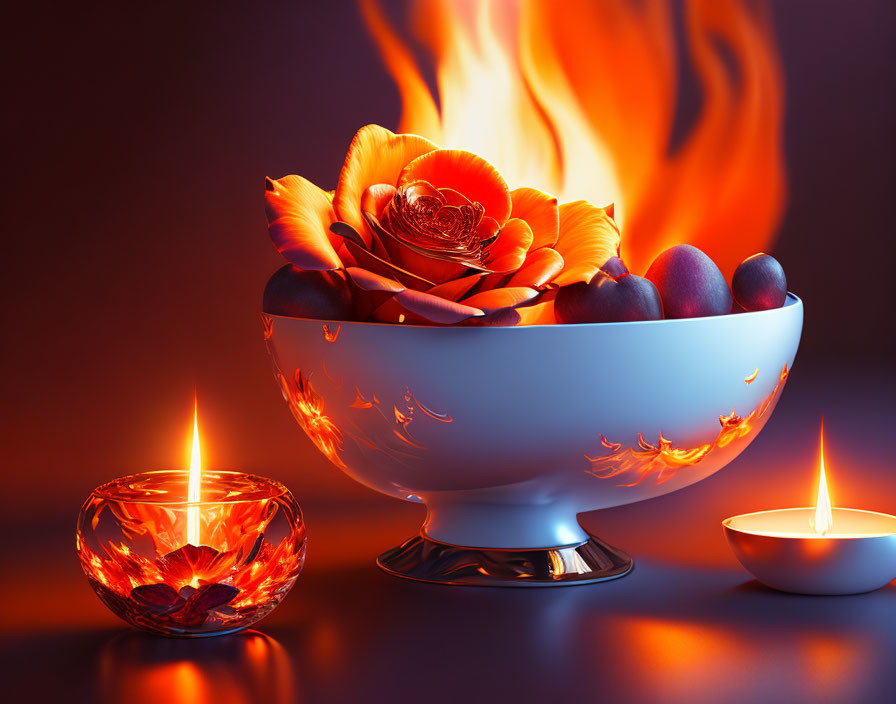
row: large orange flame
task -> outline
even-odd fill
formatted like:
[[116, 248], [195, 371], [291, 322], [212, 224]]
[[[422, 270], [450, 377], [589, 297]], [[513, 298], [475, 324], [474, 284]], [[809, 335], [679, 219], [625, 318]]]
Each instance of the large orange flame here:
[[708, 252], [728, 275], [743, 257], [768, 247], [782, 211], [785, 184], [781, 150], [782, 83], [767, 10], [736, 0], [690, 0], [685, 4], [683, 22], [690, 65], [702, 88], [701, 110], [680, 139], [671, 145], [679, 95], [679, 66], [684, 64], [676, 47], [675, 17], [670, 4], [661, 0], [550, 1], [546, 0], [469, 1], [424, 0], [414, 5], [413, 31], [435, 59], [438, 107], [410, 50], [390, 24], [376, 0], [360, 0], [364, 19], [400, 92], [403, 108], [399, 131], [421, 134], [442, 146], [476, 151], [496, 165], [513, 187], [533, 186], [557, 195], [563, 201], [583, 198], [601, 206], [614, 202], [623, 233], [622, 255], [633, 272], [642, 274], [660, 251], [675, 244], [688, 242]]

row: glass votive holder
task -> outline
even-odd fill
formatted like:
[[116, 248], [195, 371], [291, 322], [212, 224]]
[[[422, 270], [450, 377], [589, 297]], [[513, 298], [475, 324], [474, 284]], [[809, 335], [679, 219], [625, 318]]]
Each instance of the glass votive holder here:
[[[84, 573], [101, 600], [117, 615], [137, 628], [164, 635], [193, 637], [234, 633], [256, 622], [276, 608], [294, 584], [303, 567], [306, 550], [306, 532], [300, 508], [286, 487], [274, 480], [255, 475], [228, 471], [202, 471], [202, 501], [186, 502], [189, 474], [185, 469], [142, 473], [119, 478], [94, 489], [80, 511], [75, 545]], [[193, 540], [188, 541], [188, 524], [192, 525]]]

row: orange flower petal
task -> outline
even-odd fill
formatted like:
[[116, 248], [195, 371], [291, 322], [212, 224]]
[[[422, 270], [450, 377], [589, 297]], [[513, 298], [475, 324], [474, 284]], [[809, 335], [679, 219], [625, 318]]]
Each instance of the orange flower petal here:
[[533, 232], [534, 238], [531, 249], [536, 249], [547, 246], [551, 247], [556, 243], [559, 233], [559, 212], [557, 198], [541, 191], [531, 188], [519, 188], [511, 191], [512, 207], [511, 217], [524, 219], [530, 226]]
[[433, 287], [427, 291], [431, 295], [435, 295], [449, 300], [458, 301], [475, 286], [483, 278], [483, 274], [470, 274], [459, 278], [444, 282]]
[[516, 326], [521, 321], [521, 316], [518, 310], [513, 308], [502, 308], [482, 317], [472, 318], [465, 322], [469, 326], [496, 327], [505, 327]]
[[407, 287], [422, 291], [430, 289], [434, 286], [434, 282], [424, 279], [396, 266], [359, 246], [352, 241], [346, 241], [346, 248], [354, 259], [357, 265], [382, 276], [395, 279]]
[[359, 234], [350, 226], [346, 223], [340, 221], [336, 221], [330, 225], [330, 231], [334, 234], [344, 239], [340, 241], [340, 245], [344, 247], [344, 240], [346, 239], [361, 247], [365, 247], [365, 245]]
[[585, 201], [576, 201], [560, 205], [560, 234], [555, 248], [561, 255], [565, 262], [564, 270], [552, 281], [559, 286], [580, 282], [588, 282], [602, 265], [611, 257], [617, 255], [620, 239], [619, 232], [614, 221], [607, 215], [606, 211]]
[[508, 221], [512, 207], [509, 189], [501, 174], [488, 162], [477, 155], [463, 150], [438, 149], [424, 154], [407, 164], [399, 176], [399, 187], [418, 180], [425, 180], [437, 188], [453, 189], [470, 200], [479, 202], [485, 209], [486, 214], [493, 218], [501, 225]]
[[421, 155], [436, 149], [435, 145], [424, 138], [416, 135], [403, 134], [397, 135], [377, 125], [366, 125], [356, 133], [351, 143], [343, 166], [340, 172], [333, 201], [333, 205], [338, 219], [346, 222], [359, 232], [368, 245], [371, 239], [371, 232], [361, 213], [361, 198], [368, 187], [378, 184], [396, 184], [402, 170], [407, 164]]
[[483, 217], [475, 231], [478, 237], [481, 242], [487, 242], [494, 239], [497, 236], [501, 229], [496, 220], [488, 216], [483, 216]]
[[501, 272], [486, 275], [475, 290], [475, 293], [482, 291], [498, 288], [506, 287], [513, 276], [515, 272]]
[[527, 286], [535, 288], [543, 286], [549, 282], [564, 269], [564, 259], [556, 250], [547, 247], [529, 252], [521, 268], [512, 276], [507, 284], [509, 286]]
[[300, 176], [290, 175], [278, 180], [267, 178], [265, 185], [265, 203], [270, 235], [277, 248], [287, 261], [302, 269], [311, 270], [331, 270], [343, 266], [330, 239], [329, 227], [336, 219], [333, 207], [326, 192]]
[[398, 293], [406, 290], [404, 286], [389, 277], [383, 276], [360, 267], [347, 267], [345, 271], [352, 294], [353, 309], [358, 320], [366, 320], [376, 308], [382, 305]]
[[404, 270], [413, 272], [417, 275], [437, 284], [460, 277], [468, 269], [465, 265], [447, 261], [424, 255], [412, 250], [384, 229], [380, 228], [373, 236], [379, 237], [385, 247], [391, 261]]
[[379, 217], [383, 209], [392, 199], [397, 192], [396, 186], [389, 184], [376, 184], [367, 188], [364, 192], [361, 199], [361, 210], [372, 214]]
[[503, 308], [514, 308], [538, 296], [539, 292], [531, 288], [525, 287], [515, 287], [511, 288], [500, 288], [482, 292], [474, 295], [464, 300], [464, 304], [479, 308], [488, 314]]
[[361, 290], [371, 292], [379, 292], [395, 294], [407, 289], [397, 281], [380, 275], [363, 268], [355, 267], [349, 267], [345, 270], [353, 283]]
[[550, 300], [532, 306], [516, 309], [521, 318], [520, 325], [549, 325], [557, 323], [554, 311], [554, 301]]
[[446, 204], [449, 205], [456, 206], [471, 205], [471, 201], [462, 194], [455, 190], [450, 188], [439, 188], [438, 190], [445, 199]]
[[357, 263], [354, 257], [348, 250], [345, 243], [343, 241], [337, 249], [337, 254], [344, 267], [355, 266]]
[[452, 325], [473, 318], [483, 317], [483, 310], [424, 293], [407, 289], [396, 294], [373, 311], [373, 319], [393, 323], [429, 324]]
[[533, 241], [533, 233], [527, 222], [517, 218], [509, 219], [502, 228], [495, 241], [487, 250], [488, 256], [485, 265], [494, 272], [502, 272], [515, 271], [523, 265], [528, 251]]

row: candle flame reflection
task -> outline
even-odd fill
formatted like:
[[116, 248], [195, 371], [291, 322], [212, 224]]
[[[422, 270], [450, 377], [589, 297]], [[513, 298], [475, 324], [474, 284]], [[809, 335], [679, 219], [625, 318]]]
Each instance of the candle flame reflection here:
[[188, 640], [158, 638], [135, 632], [125, 632], [112, 638], [102, 649], [98, 658], [99, 694], [98, 701], [107, 704], [126, 702], [130, 704], [252, 704], [259, 701], [274, 704], [295, 704], [298, 696], [294, 665], [287, 651], [277, 640], [256, 631], [251, 630], [223, 638]]
[[833, 525], [831, 501], [829, 495], [826, 477], [824, 459], [823, 430], [823, 418], [822, 421], [820, 443], [820, 475], [817, 495], [816, 508], [814, 516], [814, 529], [820, 535], [827, 535], [832, 529]]
[[[191, 458], [190, 463], [187, 501], [191, 503], [198, 503], [201, 499], [201, 455], [198, 428], [198, 403], [194, 397], [194, 417]], [[196, 505], [187, 507], [187, 543], [196, 546], [200, 546], [200, 507]]]

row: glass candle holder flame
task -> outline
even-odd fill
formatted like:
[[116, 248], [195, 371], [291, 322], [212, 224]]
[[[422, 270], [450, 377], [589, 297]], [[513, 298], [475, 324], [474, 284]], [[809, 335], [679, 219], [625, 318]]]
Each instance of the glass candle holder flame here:
[[[100, 599], [118, 616], [142, 630], [173, 636], [199, 636], [223, 634], [241, 630], [263, 618], [281, 602], [302, 570], [306, 549], [306, 534], [301, 512], [291, 493], [279, 482], [255, 475], [223, 471], [203, 472], [202, 502], [187, 502], [189, 474], [185, 469], [142, 473], [117, 479], [95, 489], [81, 508], [75, 544], [83, 570]], [[193, 522], [189, 535], [194, 538], [198, 514], [199, 546], [188, 541], [188, 523]]]

